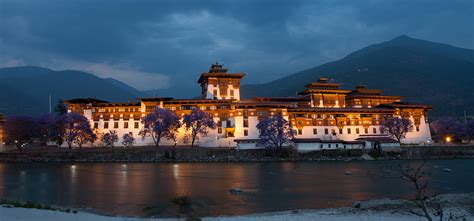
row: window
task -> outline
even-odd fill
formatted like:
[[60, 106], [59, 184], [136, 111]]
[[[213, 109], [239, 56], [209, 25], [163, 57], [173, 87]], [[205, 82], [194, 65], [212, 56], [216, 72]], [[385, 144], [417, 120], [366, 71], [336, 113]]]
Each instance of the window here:
[[139, 128], [139, 122], [135, 122], [134, 125], [135, 130], [136, 129]]
[[343, 129], [341, 127], [339, 130], [339, 134], [343, 134]]
[[359, 134], [360, 132], [359, 128], [356, 128], [356, 134]]
[[373, 128], [373, 133], [376, 134], [377, 133], [376, 128]]
[[109, 122], [104, 122], [104, 129], [107, 129], [109, 126]]
[[234, 90], [230, 90], [230, 96], [232, 96], [233, 98], [234, 94]]
[[94, 122], [94, 128], [97, 129], [98, 127], [98, 122]]
[[226, 127], [228, 128], [232, 127], [231, 121], [230, 120], [226, 120]]
[[350, 134], [351, 134], [351, 128], [347, 128], [347, 133]]
[[243, 127], [249, 127], [248, 120], [249, 119], [245, 117], [243, 120]]
[[222, 128], [220, 126], [218, 129], [218, 134], [221, 134], [222, 132]]
[[119, 128], [119, 122], [114, 122], [114, 126], [115, 130], [117, 128]]
[[128, 122], [124, 122], [124, 128], [127, 129], [129, 125], [128, 126]]
[[298, 129], [298, 135], [302, 135], [302, 129]]
[[336, 131], [337, 130], [333, 129], [332, 128], [331, 133], [333, 136], [336, 136]]
[[313, 128], [313, 134], [316, 135], [317, 133], [317, 128]]
[[214, 99], [217, 99], [217, 90], [213, 90], [213, 95]]
[[416, 131], [419, 132], [420, 130], [419, 126], [416, 126]]
[[248, 130], [245, 129], [244, 132], [244, 136], [248, 136]]
[[365, 134], [368, 134], [368, 128], [365, 128], [364, 130]]
[[336, 144], [336, 148], [340, 147], [339, 146], [339, 144]]
[[325, 134], [329, 134], [329, 131], [326, 127], [325, 132]]

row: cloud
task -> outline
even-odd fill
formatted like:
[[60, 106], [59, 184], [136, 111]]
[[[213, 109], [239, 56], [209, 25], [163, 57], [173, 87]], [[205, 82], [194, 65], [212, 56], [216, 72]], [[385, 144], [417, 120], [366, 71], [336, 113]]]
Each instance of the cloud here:
[[128, 64], [117, 64], [97, 63], [83, 62], [63, 60], [55, 60], [50, 63], [46, 63], [41, 66], [50, 68], [54, 70], [66, 70], [64, 69], [77, 70], [87, 72], [95, 75], [102, 78], [114, 78], [140, 90], [146, 90], [161, 89], [168, 88], [169, 82], [170, 80], [168, 76], [162, 74], [140, 71]]
[[16, 61], [34, 65], [44, 64], [56, 69], [61, 68], [76, 69], [93, 72], [97, 75], [117, 78], [138, 88], [147, 89], [170, 87], [191, 88], [189, 94], [194, 93], [195, 81], [201, 72], [206, 71], [210, 64], [218, 60], [226, 65], [232, 71], [249, 73], [245, 79], [247, 83], [266, 82], [308, 68], [343, 57], [353, 51], [371, 44], [385, 41], [403, 34], [418, 38], [452, 44], [461, 47], [474, 48], [474, 37], [472, 19], [472, 1], [466, 0], [447, 1], [439, 0], [394, 0], [380, 1], [366, 0], [354, 1], [332, 0], [322, 1], [300, 0], [289, 1], [271, 0], [254, 1], [250, 0], [160, 1], [137, 2], [128, 0], [104, 1], [85, 0], [80, 2], [56, 0], [41, 2], [30, 0], [0, 0], [0, 59], [5, 64], [12, 64]]

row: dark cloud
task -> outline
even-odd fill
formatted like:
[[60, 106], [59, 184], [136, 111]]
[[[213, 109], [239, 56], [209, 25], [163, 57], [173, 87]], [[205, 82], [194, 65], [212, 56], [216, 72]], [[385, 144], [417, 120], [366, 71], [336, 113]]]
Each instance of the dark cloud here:
[[[229, 1], [126, 1], [122, 0], [106, 1], [68, 1], [0, 0], [0, 65], [24, 64], [41, 65], [54, 68], [73, 68], [91, 71], [101, 76], [116, 76], [121, 80], [138, 76], [147, 76], [142, 88], [152, 89], [150, 81], [155, 74], [161, 83], [156, 84], [156, 88], [168, 85], [194, 85], [194, 79], [215, 60], [221, 61], [233, 71], [249, 72], [246, 82], [265, 82], [310, 67], [339, 58], [359, 48], [404, 34], [419, 38], [446, 43], [474, 49], [473, 2], [469, 0], [461, 1], [410, 1], [406, 0], [388, 1], [344, 1], [340, 0], [322, 1], [279, 1], [273, 0], [257, 1], [253, 0]], [[135, 81], [133, 86], [140, 87], [140, 81]]]

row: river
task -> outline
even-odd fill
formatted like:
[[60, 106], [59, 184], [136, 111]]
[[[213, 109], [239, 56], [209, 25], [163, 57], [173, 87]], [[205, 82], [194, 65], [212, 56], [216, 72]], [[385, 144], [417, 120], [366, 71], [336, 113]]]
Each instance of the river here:
[[[413, 187], [402, 179], [380, 179], [369, 174], [378, 172], [380, 168], [399, 164], [404, 161], [323, 161], [317, 162], [249, 163], [111, 163], [45, 164], [0, 163], [0, 198], [30, 201], [67, 207], [88, 208], [110, 214], [132, 216], [146, 216], [151, 214], [143, 208], [152, 205], [159, 205], [165, 209], [176, 196], [187, 195], [200, 204], [206, 215], [236, 215], [297, 209], [314, 209], [348, 205], [353, 201], [380, 198], [408, 198], [413, 196]], [[435, 193], [459, 193], [474, 192], [474, 160], [432, 160], [426, 163], [426, 170], [432, 174], [430, 178], [430, 192]], [[228, 190], [233, 188], [240, 188], [244, 191], [240, 194], [231, 194]], [[453, 172], [445, 172], [444, 168], [449, 168]], [[353, 174], [348, 176], [345, 171], [349, 171]]]

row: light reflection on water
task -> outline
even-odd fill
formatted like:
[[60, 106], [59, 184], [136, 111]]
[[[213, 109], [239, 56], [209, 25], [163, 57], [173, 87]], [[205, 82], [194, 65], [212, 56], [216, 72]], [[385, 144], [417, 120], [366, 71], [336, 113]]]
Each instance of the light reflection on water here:
[[[257, 163], [181, 163], [177, 164], [139, 163], [30, 164], [10, 164], [0, 163], [0, 197], [5, 198], [34, 201], [42, 203], [72, 207], [88, 207], [107, 213], [125, 215], [145, 215], [144, 208], [152, 204], [168, 204], [172, 198], [186, 194], [205, 204], [210, 215], [231, 215], [297, 209], [315, 209], [349, 204], [353, 201], [374, 198], [406, 198], [412, 196], [412, 187], [400, 180], [379, 180], [369, 177], [368, 172], [378, 170], [383, 165], [400, 163], [395, 161], [339, 162]], [[447, 193], [474, 192], [474, 160], [443, 160], [429, 162], [427, 166], [433, 174], [430, 185], [434, 193]], [[244, 193], [237, 195], [229, 194], [230, 188], [242, 188]], [[444, 168], [453, 169], [453, 173], [442, 172]], [[345, 171], [352, 171], [352, 176], [344, 175]]]

